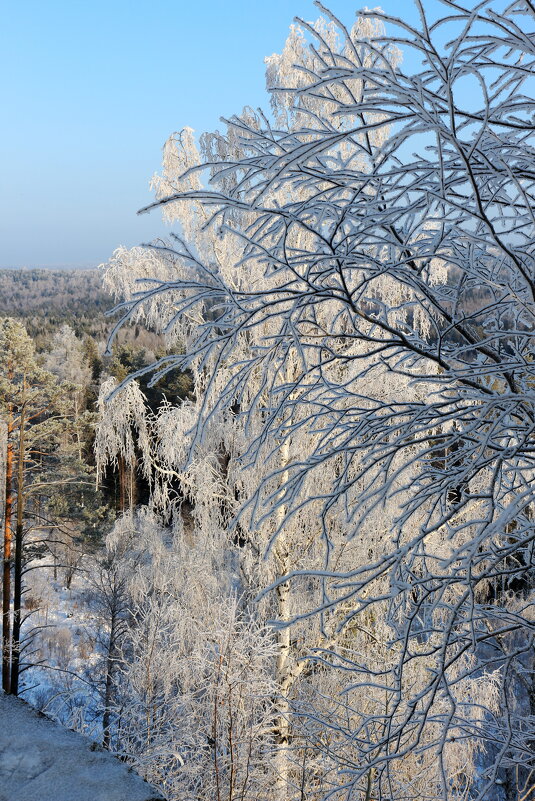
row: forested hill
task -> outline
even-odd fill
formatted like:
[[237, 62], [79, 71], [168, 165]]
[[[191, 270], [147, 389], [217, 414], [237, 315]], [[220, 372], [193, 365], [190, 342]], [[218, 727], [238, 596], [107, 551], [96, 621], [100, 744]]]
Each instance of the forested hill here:
[[105, 338], [110, 326], [110, 321], [105, 312], [113, 307], [113, 298], [103, 290], [102, 277], [98, 270], [2, 269], [0, 273], [0, 316], [10, 316], [23, 320], [30, 336], [38, 340], [43, 337], [48, 339], [50, 334], [66, 323], [74, 329], [78, 336], [89, 335], [97, 339]]
[[[114, 299], [103, 288], [102, 273], [96, 269], [66, 269], [62, 270], [40, 269], [0, 269], [0, 317], [13, 317], [21, 320], [39, 351], [47, 348], [52, 336], [67, 323], [81, 340], [88, 336], [97, 342], [105, 343], [114, 322], [119, 316], [107, 314], [114, 306]], [[119, 333], [116, 341], [122, 344], [128, 342], [153, 352], [164, 345], [161, 337], [139, 326], [125, 325]]]

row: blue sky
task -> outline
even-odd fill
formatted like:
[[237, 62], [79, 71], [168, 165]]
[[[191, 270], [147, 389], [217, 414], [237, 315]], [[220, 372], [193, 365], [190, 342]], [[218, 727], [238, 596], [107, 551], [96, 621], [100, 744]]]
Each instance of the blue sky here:
[[[238, 111], [245, 105], [268, 107], [264, 84], [264, 56], [280, 50], [294, 14], [313, 20], [319, 15], [311, 0], [164, 0], [7, 0], [0, 39], [5, 112], [0, 134], [2, 160], [0, 204], [0, 266], [92, 266], [106, 260], [118, 244], [132, 246], [165, 232], [157, 212], [139, 217], [134, 212], [152, 199], [147, 185], [152, 173], [159, 168], [162, 144], [170, 133], [188, 124], [200, 132], [218, 127], [219, 117]], [[330, 0], [329, 7], [350, 25], [361, 3], [348, 0]], [[382, 0], [382, 9], [415, 20], [413, 0]]]

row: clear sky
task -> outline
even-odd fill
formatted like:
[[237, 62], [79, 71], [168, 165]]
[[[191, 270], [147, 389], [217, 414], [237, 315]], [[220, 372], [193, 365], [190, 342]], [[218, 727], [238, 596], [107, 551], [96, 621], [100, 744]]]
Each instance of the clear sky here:
[[[136, 210], [152, 200], [148, 185], [151, 174], [159, 168], [162, 144], [170, 133], [188, 124], [199, 132], [217, 128], [220, 116], [228, 116], [247, 105], [268, 107], [264, 84], [264, 57], [281, 49], [294, 14], [314, 20], [319, 14], [310, 0], [68, 0], [5, 0], [0, 43], [3, 83], [3, 119], [0, 128], [1, 177], [0, 182], [0, 266], [92, 266], [106, 260], [120, 243], [129, 247], [164, 233], [158, 212], [137, 217]], [[350, 25], [361, 3], [348, 0], [332, 0], [326, 4]], [[382, 0], [383, 9], [412, 20], [416, 19], [412, 0]]]

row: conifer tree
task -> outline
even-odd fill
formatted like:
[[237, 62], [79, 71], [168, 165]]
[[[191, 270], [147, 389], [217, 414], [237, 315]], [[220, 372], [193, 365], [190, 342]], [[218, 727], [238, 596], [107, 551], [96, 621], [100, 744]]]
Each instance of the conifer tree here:
[[20, 670], [23, 578], [27, 547], [35, 546], [35, 539], [30, 538], [31, 529], [46, 530], [52, 524], [42, 509], [59, 484], [65, 485], [76, 480], [77, 476], [59, 476], [55, 474], [60, 457], [61, 440], [73, 420], [66, 407], [73, 385], [59, 381], [53, 374], [43, 369], [35, 352], [33, 343], [22, 324], [10, 318], [2, 318], [0, 322], [0, 410], [7, 423], [7, 430], [5, 479], [6, 483], [4, 525], [3, 616], [3, 691], [18, 695]]

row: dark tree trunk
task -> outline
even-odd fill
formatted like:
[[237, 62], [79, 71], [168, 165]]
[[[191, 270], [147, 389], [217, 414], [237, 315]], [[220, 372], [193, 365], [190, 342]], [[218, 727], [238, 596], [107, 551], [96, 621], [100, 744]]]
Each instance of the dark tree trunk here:
[[128, 476], [128, 501], [129, 511], [132, 512], [137, 502], [137, 486], [136, 463], [135, 458], [128, 466], [127, 470]]
[[115, 652], [116, 630], [117, 618], [113, 609], [110, 624], [110, 636], [106, 664], [105, 692], [103, 722], [103, 747], [109, 750], [110, 742], [110, 729], [111, 707], [113, 684], [113, 674], [115, 663]]
[[126, 508], [126, 466], [124, 457], [121, 455], [118, 456], [118, 470], [119, 492], [118, 506], [117, 507], [118, 514], [122, 514]]

